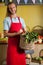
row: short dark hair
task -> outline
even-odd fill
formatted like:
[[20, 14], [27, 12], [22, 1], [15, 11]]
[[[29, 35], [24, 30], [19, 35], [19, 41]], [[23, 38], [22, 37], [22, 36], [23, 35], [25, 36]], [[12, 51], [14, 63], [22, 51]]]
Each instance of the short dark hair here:
[[9, 11], [9, 7], [8, 6], [11, 4], [15, 4], [15, 5], [17, 9], [17, 4], [13, 2], [10, 2], [7, 4], [7, 16], [10, 16], [8, 15], [12, 13]]

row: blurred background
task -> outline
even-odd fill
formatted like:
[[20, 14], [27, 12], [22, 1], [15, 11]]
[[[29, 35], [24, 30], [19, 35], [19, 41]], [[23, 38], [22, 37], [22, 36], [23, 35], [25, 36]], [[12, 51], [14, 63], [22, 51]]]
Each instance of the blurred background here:
[[[15, 2], [17, 4], [17, 15], [23, 18], [26, 24], [28, 31], [31, 31], [36, 26], [38, 29], [40, 28], [43, 29], [43, 0], [13, 0], [13, 2]], [[8, 2], [11, 2], [12, 0], [0, 0], [0, 34], [2, 36], [3, 33], [3, 22], [5, 17], [6, 17], [6, 12], [7, 12], [7, 4], [8, 4]], [[7, 42], [4, 42], [4, 43], [3, 42], [0, 42], [0, 65], [2, 60], [3, 61], [4, 59], [6, 59], [6, 51], [7, 51]], [[33, 57], [38, 57], [39, 55], [40, 50], [42, 50], [43, 49], [43, 44], [36, 44], [36, 47], [35, 47], [35, 53], [33, 54]], [[43, 35], [43, 32], [42, 32], [42, 35]], [[4, 44], [4, 43], [6, 43]], [[38, 27], [39, 27], [39, 28]], [[38, 46], [37, 46], [38, 45]], [[36, 48], [37, 47], [37, 48]]]

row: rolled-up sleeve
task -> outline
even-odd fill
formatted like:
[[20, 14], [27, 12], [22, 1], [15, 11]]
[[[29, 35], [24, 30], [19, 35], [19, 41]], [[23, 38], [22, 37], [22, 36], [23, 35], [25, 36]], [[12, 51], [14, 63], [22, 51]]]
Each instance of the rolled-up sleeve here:
[[4, 30], [9, 30], [8, 23], [6, 19], [5, 19], [3, 23]]

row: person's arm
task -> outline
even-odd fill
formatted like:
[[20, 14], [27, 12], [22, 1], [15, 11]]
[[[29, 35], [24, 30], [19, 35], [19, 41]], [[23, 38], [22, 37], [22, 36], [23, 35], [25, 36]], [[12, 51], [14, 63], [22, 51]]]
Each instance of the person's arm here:
[[27, 32], [26, 24], [25, 23], [24, 19], [20, 18], [21, 24], [22, 24], [22, 28], [24, 32], [23, 33]]
[[22, 31], [18, 31], [17, 33], [13, 32], [15, 33], [10, 33], [6, 30], [4, 30], [4, 37], [14, 37], [14, 36], [22, 34]]
[[26, 32], [27, 32], [26, 26], [24, 29], [23, 27], [23, 31]]

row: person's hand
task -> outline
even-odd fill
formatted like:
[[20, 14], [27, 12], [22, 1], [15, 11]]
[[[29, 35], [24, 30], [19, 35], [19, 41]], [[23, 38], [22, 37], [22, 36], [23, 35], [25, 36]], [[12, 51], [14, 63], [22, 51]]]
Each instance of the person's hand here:
[[18, 32], [18, 34], [22, 34], [23, 32], [23, 30], [21, 28]]

